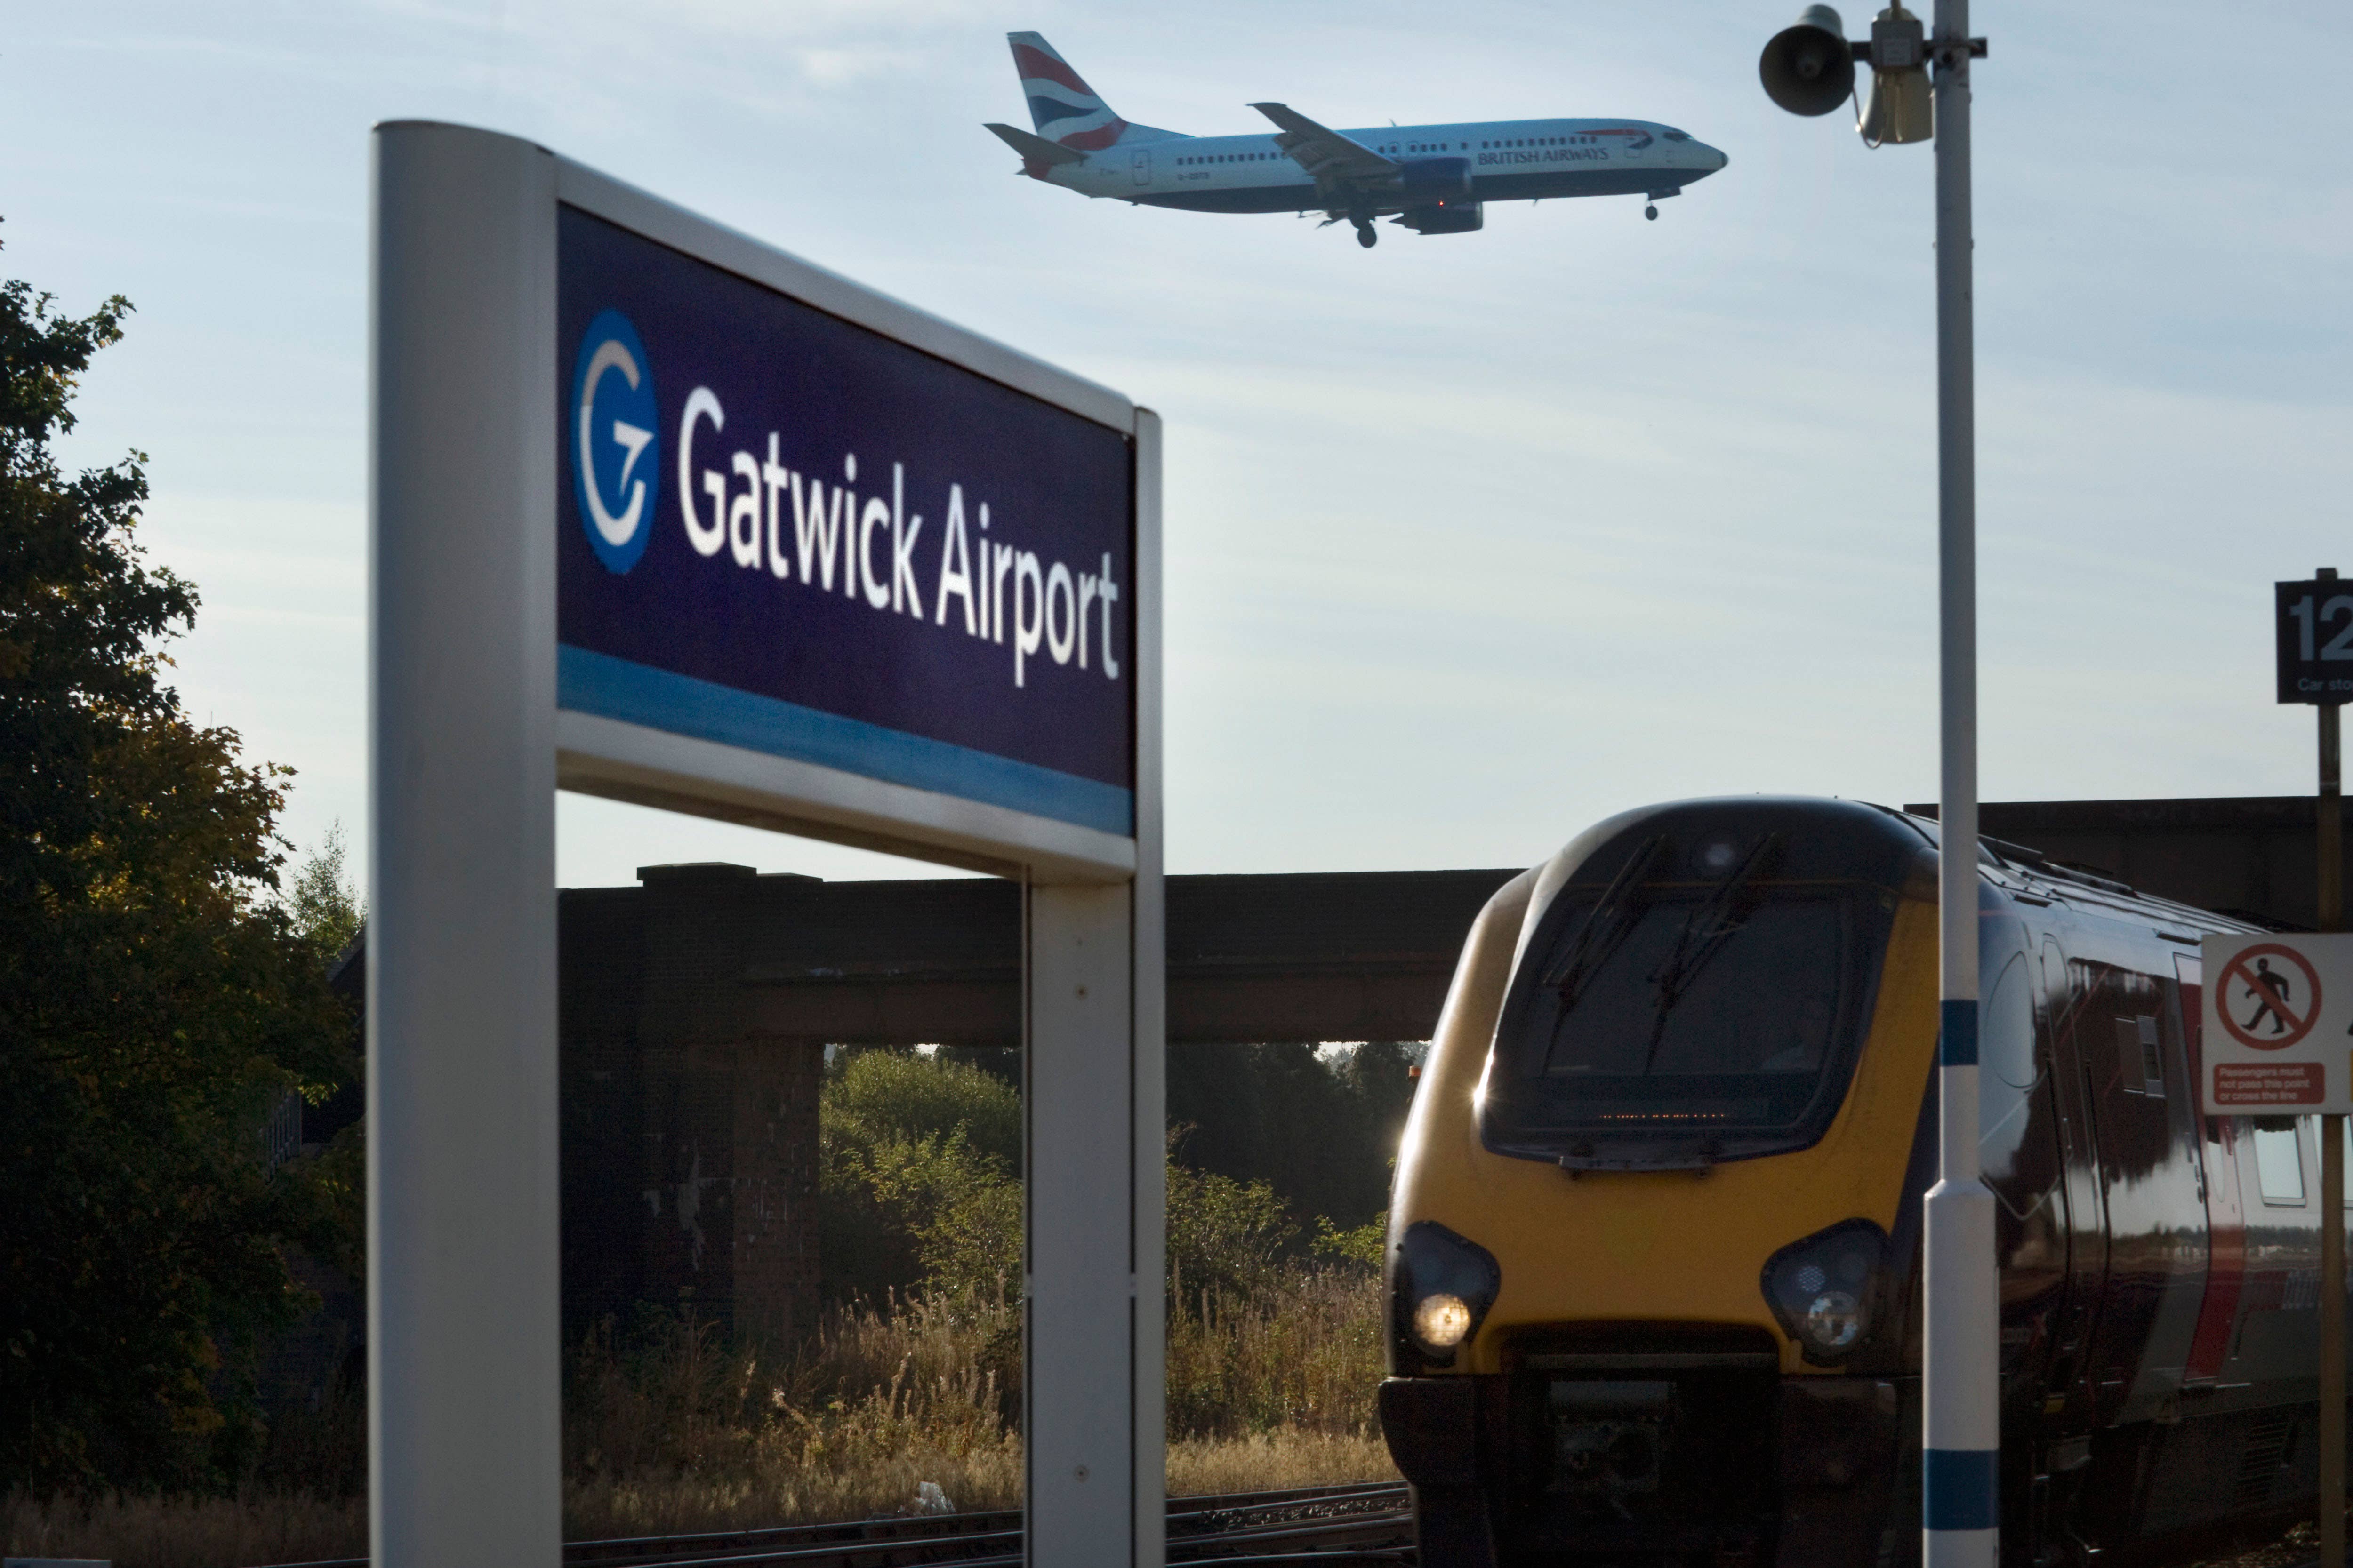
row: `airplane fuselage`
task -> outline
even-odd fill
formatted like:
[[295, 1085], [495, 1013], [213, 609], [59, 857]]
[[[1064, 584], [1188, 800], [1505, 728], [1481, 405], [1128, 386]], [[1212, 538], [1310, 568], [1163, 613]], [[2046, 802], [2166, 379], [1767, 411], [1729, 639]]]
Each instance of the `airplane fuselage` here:
[[[1466, 163], [1467, 190], [1451, 199], [1481, 202], [1622, 195], [1665, 196], [1724, 166], [1724, 155], [1680, 131], [1654, 122], [1620, 119], [1552, 119], [1352, 130], [1345, 136], [1412, 169], [1422, 166], [1443, 173], [1453, 159]], [[1274, 133], [1220, 137], [1167, 136], [1166, 140], [1127, 141], [1088, 155], [1084, 162], [1031, 168], [1034, 176], [1092, 196], [1187, 210], [1243, 214], [1324, 210], [1333, 205], [1314, 178], [1278, 145]], [[1404, 212], [1420, 204], [1410, 183], [1372, 198], [1371, 213]]]

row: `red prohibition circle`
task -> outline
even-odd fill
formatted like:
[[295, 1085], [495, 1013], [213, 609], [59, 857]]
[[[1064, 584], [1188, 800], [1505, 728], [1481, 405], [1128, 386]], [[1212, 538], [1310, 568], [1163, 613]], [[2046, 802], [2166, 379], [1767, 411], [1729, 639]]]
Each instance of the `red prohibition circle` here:
[[[2285, 1049], [2297, 1044], [2309, 1034], [2319, 1017], [2322, 996], [2319, 978], [2310, 961], [2293, 948], [2281, 943], [2262, 943], [2243, 949], [2224, 966], [2216, 995], [2217, 1012], [2224, 1029], [2237, 1043], [2253, 1049], [2265, 1051]], [[2251, 964], [2255, 958], [2284, 956], [2304, 978], [2305, 1000], [2301, 1012], [2275, 996], [2257, 1008], [2256, 1017], [2268, 1010], [2288, 1026], [2282, 1033], [2257, 1037], [2242, 1027], [2232, 1013], [2231, 994], [2234, 984], [2242, 984], [2262, 997], [2268, 991]]]

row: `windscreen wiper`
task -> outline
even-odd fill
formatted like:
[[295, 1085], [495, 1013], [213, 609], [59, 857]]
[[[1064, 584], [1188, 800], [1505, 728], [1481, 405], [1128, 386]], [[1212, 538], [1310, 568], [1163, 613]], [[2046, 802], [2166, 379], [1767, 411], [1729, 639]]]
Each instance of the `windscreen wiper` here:
[[1767, 834], [1688, 916], [1672, 952], [1652, 978], [1658, 988], [1658, 1004], [1651, 1039], [1645, 1057], [1643, 1073], [1649, 1074], [1671, 1008], [1686, 994], [1700, 972], [1746, 923], [1746, 915], [1732, 919], [1734, 902], [1779, 843], [1780, 834]]
[[1653, 836], [1639, 845], [1604, 891], [1575, 941], [1544, 977], [1542, 984], [1557, 992], [1561, 1016], [1572, 1010], [1582, 992], [1630, 933], [1634, 923], [1627, 918], [1641, 883], [1663, 843], [1663, 836]]

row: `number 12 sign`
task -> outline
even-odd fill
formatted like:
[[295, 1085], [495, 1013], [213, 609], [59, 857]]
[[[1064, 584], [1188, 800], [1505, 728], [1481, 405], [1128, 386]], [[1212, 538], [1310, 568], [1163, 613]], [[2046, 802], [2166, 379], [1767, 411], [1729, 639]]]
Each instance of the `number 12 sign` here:
[[2330, 706], [2353, 701], [2353, 580], [2322, 579], [2275, 583], [2277, 702]]

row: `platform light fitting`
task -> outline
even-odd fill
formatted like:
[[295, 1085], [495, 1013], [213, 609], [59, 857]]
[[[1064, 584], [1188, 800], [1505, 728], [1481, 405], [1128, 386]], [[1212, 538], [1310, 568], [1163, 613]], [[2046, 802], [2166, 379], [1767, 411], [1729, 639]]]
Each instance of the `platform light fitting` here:
[[1778, 106], [1796, 115], [1812, 117], [1829, 114], [1849, 100], [1853, 91], [1853, 55], [1838, 12], [1825, 4], [1807, 5], [1797, 23], [1778, 34], [1767, 44], [1759, 61], [1760, 80], [1769, 98]]
[[1857, 122], [1859, 133], [1871, 146], [1930, 142], [1934, 135], [1933, 89], [1928, 70], [1925, 27], [1919, 16], [1904, 9], [1900, 0], [1882, 12], [1873, 25], [1869, 53], [1873, 73], [1871, 91]]
[[[1895, 0], [1875, 17], [1869, 42], [1848, 42], [1839, 13], [1827, 5], [1808, 5], [1796, 24], [1778, 33], [1767, 44], [1759, 61], [1760, 80], [1774, 103], [1790, 112], [1808, 117], [1828, 115], [1854, 95], [1854, 65], [1867, 61], [1873, 76], [1858, 115], [1857, 131], [1869, 146], [1931, 142], [1934, 138], [1934, 90], [1929, 70], [1930, 53], [1922, 19]], [[1984, 54], [1983, 40], [1969, 40], [1972, 57]]]

